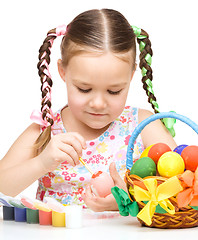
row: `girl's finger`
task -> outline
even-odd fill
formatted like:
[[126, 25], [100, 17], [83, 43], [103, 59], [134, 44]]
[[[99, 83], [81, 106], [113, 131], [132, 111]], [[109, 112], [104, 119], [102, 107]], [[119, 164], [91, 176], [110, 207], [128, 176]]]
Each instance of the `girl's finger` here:
[[56, 162], [60, 164], [63, 162], [67, 161], [67, 162], [73, 166], [75, 166], [76, 165], [72, 157], [66, 153], [62, 151], [61, 150], [57, 156]]
[[86, 142], [85, 140], [79, 133], [75, 132], [71, 132], [67, 133], [59, 134], [63, 137], [62, 140], [64, 141], [68, 141], [68, 139], [71, 139], [71, 141], [75, 141], [75, 139], [79, 141], [83, 149], [86, 149]]
[[91, 186], [89, 183], [86, 187], [85, 192], [87, 198], [91, 199], [91, 198], [95, 199], [96, 198], [93, 194], [92, 189], [91, 191]]
[[[63, 143], [60, 143], [59, 149], [67, 155], [72, 159], [72, 161], [69, 161], [72, 163], [73, 160], [73, 162], [74, 163], [74, 166], [80, 163], [79, 160], [79, 156], [77, 152], [76, 151], [73, 146]], [[73, 165], [73, 164], [70, 164], [72, 165]]]
[[69, 134], [71, 135], [61, 135], [60, 138], [63, 143], [69, 145], [73, 147], [79, 156], [83, 155], [82, 154], [82, 147], [81, 143], [78, 138], [77, 138], [73, 135]]
[[117, 171], [116, 167], [115, 162], [112, 162], [109, 167], [109, 171], [110, 175], [112, 178], [114, 182], [114, 184], [120, 188], [125, 189], [123, 190], [127, 191], [126, 185], [124, 181], [122, 179]]
[[86, 142], [83, 136], [76, 132], [72, 132], [71, 134], [77, 138], [80, 142], [82, 146], [83, 149], [86, 149], [87, 148], [86, 143]]

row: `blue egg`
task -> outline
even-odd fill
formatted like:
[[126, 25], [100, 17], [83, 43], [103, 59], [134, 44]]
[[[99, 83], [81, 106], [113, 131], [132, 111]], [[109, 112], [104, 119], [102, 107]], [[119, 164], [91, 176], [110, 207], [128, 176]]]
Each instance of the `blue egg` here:
[[184, 148], [185, 148], [189, 145], [184, 145], [186, 144], [182, 145], [178, 145], [173, 151], [181, 155], [182, 152]]

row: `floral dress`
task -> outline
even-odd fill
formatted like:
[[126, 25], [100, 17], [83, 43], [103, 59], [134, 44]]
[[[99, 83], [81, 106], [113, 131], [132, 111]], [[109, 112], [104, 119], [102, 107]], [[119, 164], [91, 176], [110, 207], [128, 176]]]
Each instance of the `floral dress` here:
[[[123, 179], [126, 171], [126, 155], [128, 142], [131, 135], [138, 123], [138, 108], [134, 108], [127, 105], [120, 116], [111, 123], [109, 127], [104, 133], [94, 140], [86, 141], [87, 149], [83, 151], [82, 157], [88, 166], [95, 172], [100, 170], [105, 172], [109, 172], [109, 166], [111, 162], [115, 162], [117, 170]], [[49, 172], [40, 178], [37, 193], [37, 199], [43, 200], [44, 197], [51, 197], [55, 198], [63, 204], [75, 204], [82, 205], [84, 209], [86, 207], [81, 195], [84, 191], [86, 186], [90, 181], [91, 175], [84, 166], [80, 164], [74, 167], [66, 162], [62, 162], [53, 172]], [[52, 134], [54, 135], [66, 132], [61, 117], [61, 109], [55, 113], [55, 119]], [[138, 159], [144, 149], [141, 137], [139, 134], [134, 146], [134, 161]]]

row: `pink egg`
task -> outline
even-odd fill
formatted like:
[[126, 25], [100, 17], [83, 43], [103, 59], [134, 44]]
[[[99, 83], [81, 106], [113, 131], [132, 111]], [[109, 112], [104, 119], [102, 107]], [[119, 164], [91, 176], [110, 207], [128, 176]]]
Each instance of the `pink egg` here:
[[111, 192], [111, 188], [114, 187], [114, 183], [113, 180], [109, 174], [105, 172], [99, 171], [98, 172], [92, 175], [91, 182], [92, 190], [94, 194], [101, 197], [105, 197], [109, 195]]

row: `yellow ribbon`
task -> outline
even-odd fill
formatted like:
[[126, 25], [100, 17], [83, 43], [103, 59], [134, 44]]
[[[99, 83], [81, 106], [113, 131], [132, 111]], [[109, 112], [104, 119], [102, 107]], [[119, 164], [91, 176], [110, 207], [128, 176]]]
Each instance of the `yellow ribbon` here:
[[144, 179], [143, 181], [148, 191], [143, 189], [140, 187], [136, 185], [134, 185], [134, 198], [135, 198], [137, 202], [144, 201], [149, 201], [144, 207], [138, 214], [137, 217], [144, 221], [147, 225], [151, 225], [152, 221], [151, 219], [155, 212], [156, 207], [158, 204], [165, 210], [170, 214], [174, 214], [175, 213], [175, 209], [171, 202], [167, 199], [175, 195], [179, 192], [183, 190], [179, 180], [175, 175], [174, 177], [170, 178], [163, 183], [158, 186], [157, 185], [157, 180], [153, 178]]

